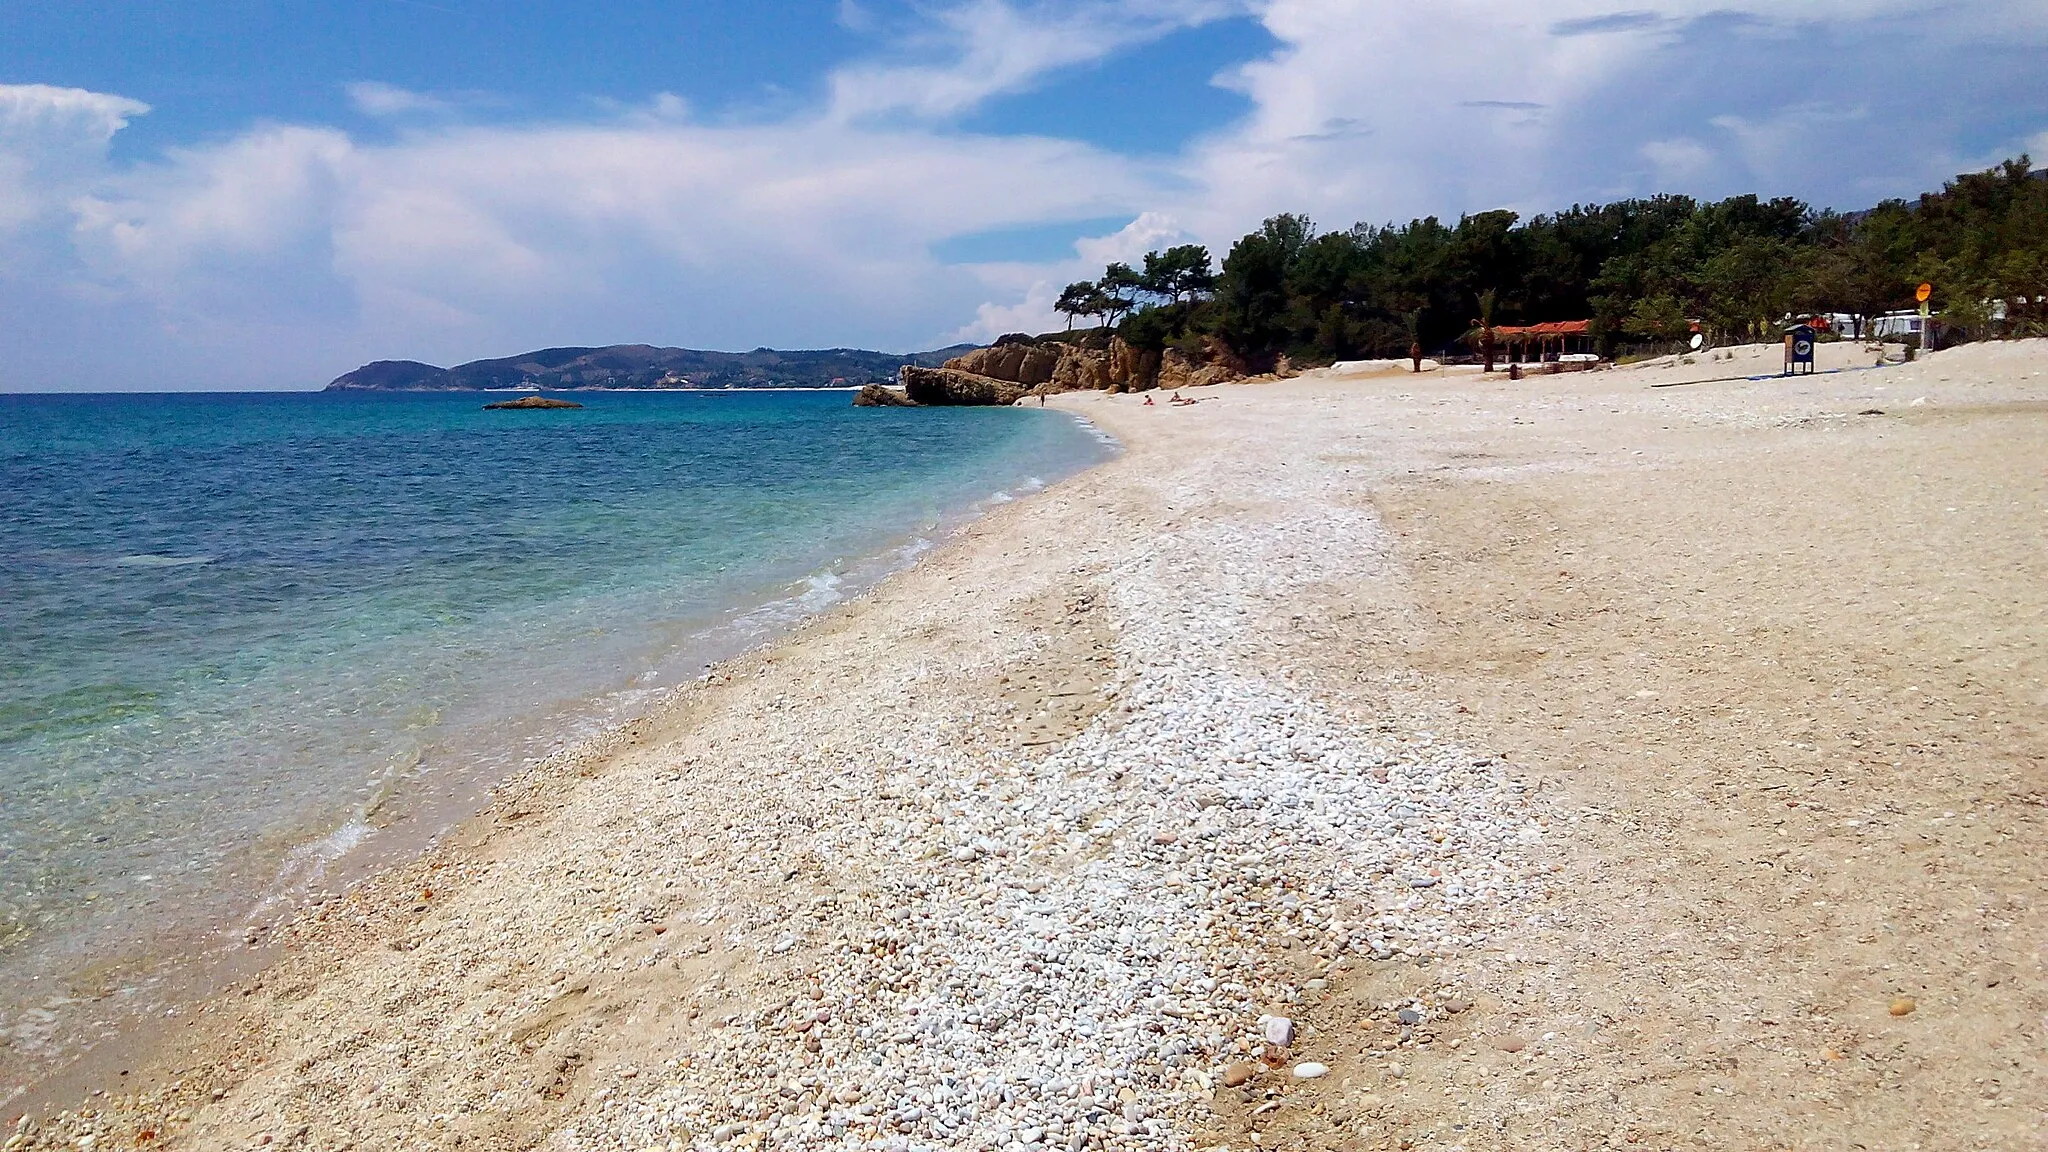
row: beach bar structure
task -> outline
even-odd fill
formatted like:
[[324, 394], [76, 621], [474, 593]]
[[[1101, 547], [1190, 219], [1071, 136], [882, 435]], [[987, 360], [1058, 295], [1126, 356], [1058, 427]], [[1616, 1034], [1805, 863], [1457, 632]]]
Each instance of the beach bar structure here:
[[1527, 326], [1494, 326], [1493, 332], [1496, 342], [1508, 349], [1509, 363], [1550, 361], [1571, 354], [1589, 354], [1594, 349], [1589, 320], [1539, 323]]

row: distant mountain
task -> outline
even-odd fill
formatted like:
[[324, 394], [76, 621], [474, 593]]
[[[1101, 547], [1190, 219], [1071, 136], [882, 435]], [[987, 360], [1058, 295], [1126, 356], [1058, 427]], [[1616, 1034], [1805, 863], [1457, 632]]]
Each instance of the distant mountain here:
[[334, 379], [326, 390], [428, 391], [502, 389], [535, 386], [548, 390], [627, 388], [847, 387], [894, 380], [903, 365], [934, 367], [977, 346], [964, 344], [905, 356], [853, 349], [782, 351], [761, 348], [750, 352], [734, 353], [622, 344], [600, 348], [548, 348], [502, 359], [478, 360], [447, 369], [413, 361], [375, 361]]

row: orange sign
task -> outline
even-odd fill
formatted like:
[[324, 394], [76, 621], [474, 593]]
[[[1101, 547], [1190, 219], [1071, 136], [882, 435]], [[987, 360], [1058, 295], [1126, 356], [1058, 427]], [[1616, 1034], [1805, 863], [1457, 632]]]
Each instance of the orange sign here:
[[1923, 303], [1929, 300], [1933, 291], [1931, 283], [1922, 282], [1918, 287], [1916, 291], [1916, 300]]

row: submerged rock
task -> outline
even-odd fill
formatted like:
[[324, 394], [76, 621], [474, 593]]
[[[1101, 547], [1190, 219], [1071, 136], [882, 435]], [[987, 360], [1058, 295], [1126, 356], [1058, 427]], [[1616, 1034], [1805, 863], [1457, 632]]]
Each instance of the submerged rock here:
[[540, 409], [579, 409], [584, 406], [579, 403], [540, 396], [525, 396], [516, 400], [500, 401], [489, 403], [484, 406], [485, 410]]

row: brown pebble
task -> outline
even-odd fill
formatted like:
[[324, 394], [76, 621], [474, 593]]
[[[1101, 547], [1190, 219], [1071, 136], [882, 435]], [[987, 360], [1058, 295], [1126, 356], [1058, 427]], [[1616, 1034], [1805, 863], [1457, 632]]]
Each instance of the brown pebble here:
[[1895, 1017], [1903, 1017], [1916, 1011], [1917, 1005], [1913, 999], [1901, 997], [1893, 1000], [1889, 1007], [1889, 1014]]
[[1443, 1003], [1442, 1007], [1448, 1014], [1459, 1014], [1468, 1010], [1471, 1006], [1470, 1002], [1464, 999], [1452, 999]]
[[1227, 1087], [1238, 1087], [1246, 1083], [1255, 1077], [1258, 1071], [1257, 1066], [1247, 1062], [1239, 1062], [1228, 1067], [1223, 1074], [1223, 1084]]
[[1527, 1041], [1524, 1037], [1513, 1035], [1504, 1035], [1492, 1038], [1491, 1043], [1500, 1050], [1511, 1053], [1522, 1051], [1527, 1045]]

